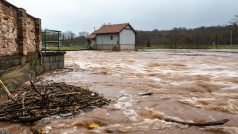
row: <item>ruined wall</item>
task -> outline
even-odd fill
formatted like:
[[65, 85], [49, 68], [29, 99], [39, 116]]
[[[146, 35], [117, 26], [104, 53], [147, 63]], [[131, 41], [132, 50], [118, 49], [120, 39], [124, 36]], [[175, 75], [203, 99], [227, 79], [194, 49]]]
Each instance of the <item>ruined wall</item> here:
[[1, 1], [0, 2], [0, 56], [7, 55], [16, 55], [20, 52], [18, 50], [17, 37], [17, 9], [8, 4]]
[[24, 47], [26, 48], [23, 48], [29, 52], [36, 52], [36, 43], [35, 28], [35, 19], [28, 15], [27, 14], [26, 21], [26, 45]]
[[25, 12], [27, 11], [21, 8], [18, 8], [4, 0], [0, 0], [0, 57], [14, 55], [27, 55], [30, 53], [35, 52], [37, 53], [41, 51], [42, 42], [41, 41], [41, 20], [30, 15]]

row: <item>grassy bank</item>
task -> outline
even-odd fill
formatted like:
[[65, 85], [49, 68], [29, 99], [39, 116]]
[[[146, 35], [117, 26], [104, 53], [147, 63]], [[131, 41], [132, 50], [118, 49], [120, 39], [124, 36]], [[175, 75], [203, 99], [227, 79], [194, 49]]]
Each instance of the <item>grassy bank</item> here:
[[[144, 45], [137, 45], [136, 48], [139, 49], [238, 49], [238, 45], [216, 45], [218, 46], [212, 45], [196, 45], [198, 46], [193, 45], [187, 46], [189, 45], [179, 45], [175, 46], [175, 45], [171, 47], [171, 44], [170, 46], [160, 45], [151, 45], [150, 47], [146, 47], [146, 45], [142, 46]], [[88, 50], [88, 48], [84, 46], [63, 46], [65, 47], [60, 47], [60, 49], [58, 50], [58, 47], [48, 47], [47, 50], [48, 51], [77, 51]]]
[[175, 45], [173, 46], [169, 45], [171, 46], [159, 45], [151, 45], [150, 47], [146, 47], [146, 45], [142, 46], [144, 45], [139, 45], [138, 44], [137, 49], [238, 49], [238, 45], [216, 45], [218, 46], [212, 45], [199, 45], [195, 46], [194, 44], [194, 46], [190, 45], [192, 46], [184, 45], [179, 45], [175, 46]]
[[47, 50], [48, 51], [77, 51], [86, 50], [89, 48], [82, 46], [62, 46], [64, 47], [60, 47], [59, 50], [58, 49], [58, 47], [48, 47]]
[[218, 45], [217, 47], [215, 46], [208, 46], [208, 49], [238, 49], [238, 45]]

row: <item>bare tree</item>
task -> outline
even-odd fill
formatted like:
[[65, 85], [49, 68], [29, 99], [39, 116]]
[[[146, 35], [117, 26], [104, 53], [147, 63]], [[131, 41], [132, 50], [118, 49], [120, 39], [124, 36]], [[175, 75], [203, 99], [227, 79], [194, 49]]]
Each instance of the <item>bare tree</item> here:
[[238, 14], [234, 16], [234, 17], [230, 22], [230, 24], [234, 25], [238, 25]]
[[80, 37], [86, 37], [89, 33], [84, 31], [83, 32], [79, 32], [78, 35]]
[[63, 35], [63, 43], [66, 44], [70, 45], [71, 46], [73, 42], [73, 40], [76, 36], [76, 34], [71, 31], [66, 31], [68, 32], [64, 32]]

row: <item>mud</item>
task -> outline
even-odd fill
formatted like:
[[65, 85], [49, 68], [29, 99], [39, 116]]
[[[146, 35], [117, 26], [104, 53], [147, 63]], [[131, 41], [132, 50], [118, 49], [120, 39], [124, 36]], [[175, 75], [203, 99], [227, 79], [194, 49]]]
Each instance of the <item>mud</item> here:
[[[179, 51], [164, 51], [142, 52], [101, 52], [86, 51], [82, 52], [68, 52], [66, 56], [66, 69], [49, 72], [40, 76], [41, 81], [49, 80], [87, 87], [94, 91], [100, 92], [109, 99], [113, 100], [123, 95], [123, 96], [113, 103], [104, 108], [98, 108], [90, 112], [84, 113], [70, 118], [62, 119], [57, 117], [44, 119], [33, 124], [26, 125], [18, 124], [0, 124], [0, 128], [16, 133], [32, 133], [33, 131], [56, 134], [61, 133], [87, 133], [91, 134], [100, 133], [134, 133], [139, 134], [146, 133], [150, 134], [157, 133], [165, 134], [169, 133], [186, 134], [206, 134], [231, 134], [238, 133], [238, 61], [237, 63], [238, 53], [222, 52]], [[164, 118], [172, 118], [180, 121], [193, 122], [201, 122], [212, 121], [227, 118], [231, 121], [222, 126], [212, 127], [192, 127], [174, 123], [164, 122]], [[100, 128], [90, 130], [89, 125], [93, 123], [99, 124]], [[153, 92], [153, 96], [141, 96], [137, 94]]]

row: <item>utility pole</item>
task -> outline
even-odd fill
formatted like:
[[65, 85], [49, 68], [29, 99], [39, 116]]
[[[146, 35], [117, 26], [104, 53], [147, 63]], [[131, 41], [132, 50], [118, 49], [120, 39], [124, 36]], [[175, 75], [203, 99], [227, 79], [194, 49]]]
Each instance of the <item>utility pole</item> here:
[[230, 45], [233, 45], [233, 33], [231, 29], [230, 34]]
[[165, 34], [163, 30], [163, 46], [165, 46]]
[[218, 35], [217, 34], [218, 34], [216, 30], [216, 37], [215, 36], [216, 44], [216, 50], [218, 47]]
[[175, 29], [175, 49], [177, 49], [177, 29]]

